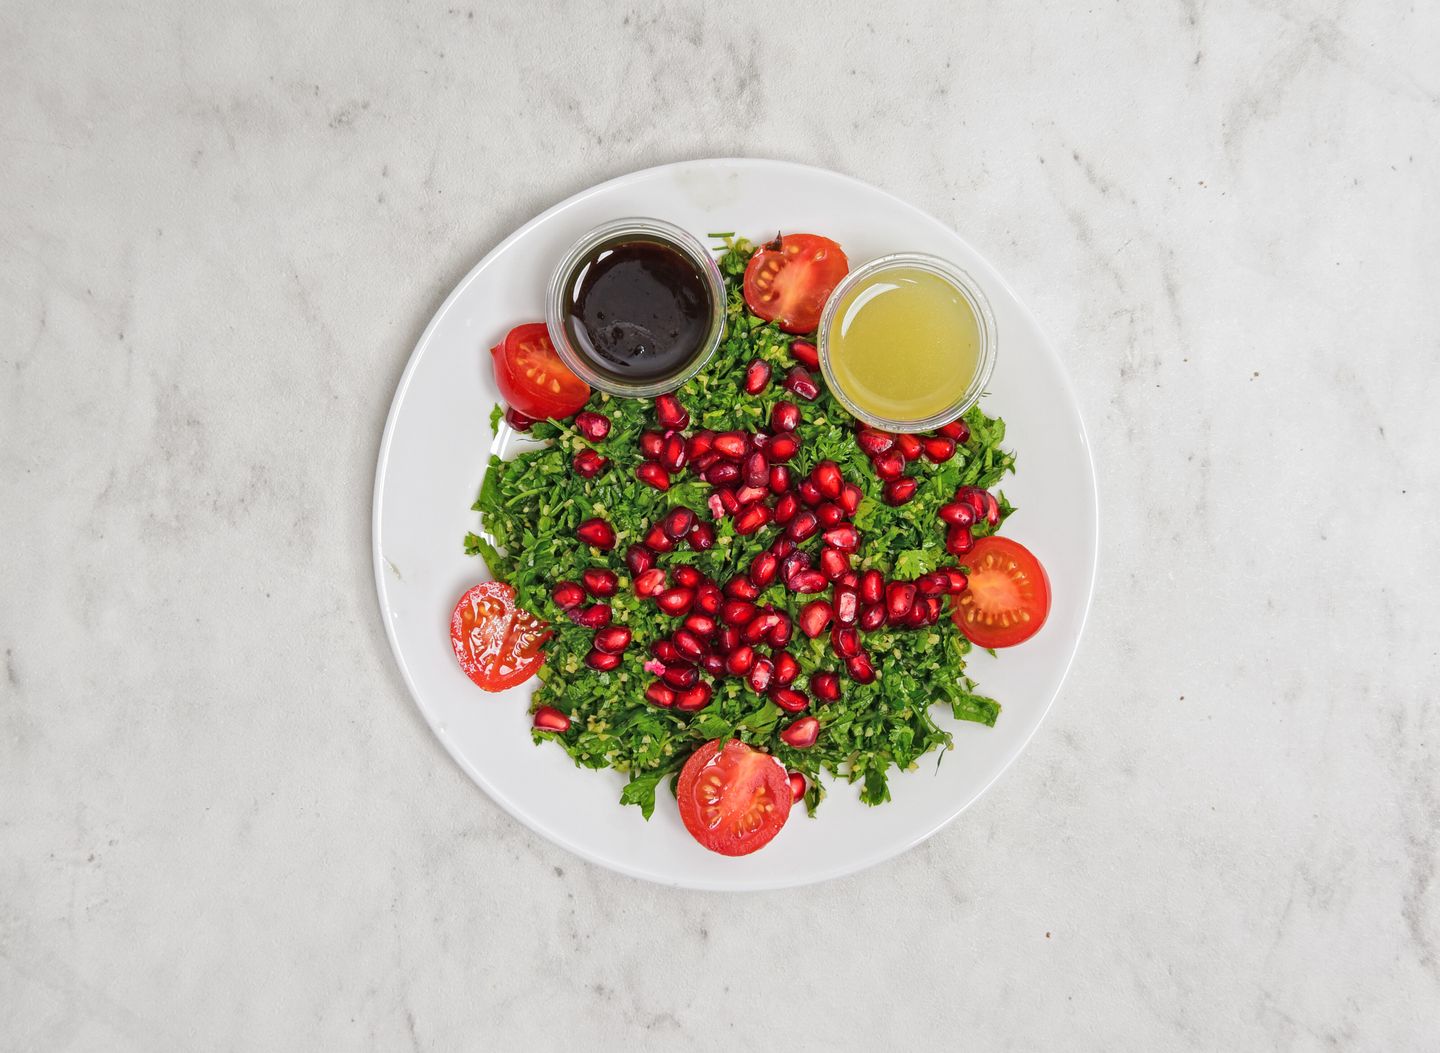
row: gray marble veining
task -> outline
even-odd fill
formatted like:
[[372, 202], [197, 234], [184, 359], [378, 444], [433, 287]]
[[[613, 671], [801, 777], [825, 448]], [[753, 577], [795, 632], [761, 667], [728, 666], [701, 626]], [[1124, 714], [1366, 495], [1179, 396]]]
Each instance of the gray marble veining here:
[[[1200, 1049], [1431, 1049], [1440, 1030], [1440, 553], [1436, 413], [1440, 398], [1440, 7], [1333, 0], [899, 5], [257, 4], [235, 13], [173, 2], [62, 5], [12, 0], [0, 6], [0, 1000], [0, 1046], [7, 1049], [550, 1048], [707, 1048], [732, 1039], [773, 1048]], [[1026, 755], [979, 804], [927, 845], [872, 871], [810, 890], [740, 897], [668, 892], [589, 867], [513, 823], [448, 761], [407, 699], [376, 618], [369, 568], [369, 502], [377, 441], [395, 381], [425, 320], [478, 256], [530, 215], [595, 180], [671, 159], [735, 153], [831, 166], [882, 186], [946, 219], [994, 261], [1060, 345], [1082, 400], [1102, 480], [1103, 552], [1094, 615], [1067, 689]]]

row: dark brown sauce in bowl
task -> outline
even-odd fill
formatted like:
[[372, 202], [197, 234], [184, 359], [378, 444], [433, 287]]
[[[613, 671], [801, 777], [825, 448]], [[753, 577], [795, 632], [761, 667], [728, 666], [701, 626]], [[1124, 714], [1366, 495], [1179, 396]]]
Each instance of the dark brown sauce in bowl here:
[[723, 283], [714, 260], [701, 244], [683, 231], [654, 220], [630, 220], [604, 226], [578, 242], [554, 276], [548, 321], [558, 351], [576, 373], [600, 389], [623, 395], [645, 395], [673, 389], [695, 373], [718, 345], [724, 326]]

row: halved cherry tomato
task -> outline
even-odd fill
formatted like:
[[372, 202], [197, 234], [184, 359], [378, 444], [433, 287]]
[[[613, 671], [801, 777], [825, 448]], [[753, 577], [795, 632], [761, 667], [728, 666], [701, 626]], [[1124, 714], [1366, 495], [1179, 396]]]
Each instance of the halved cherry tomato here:
[[1009, 647], [1027, 640], [1039, 630], [1047, 618], [1050, 606], [1049, 582], [1043, 567], [1032, 553], [1018, 542], [998, 535], [979, 539], [963, 560], [969, 568], [967, 588], [956, 597], [955, 622], [974, 644], [989, 648]]
[[590, 387], [564, 365], [555, 350], [544, 323], [530, 323], [513, 328], [498, 346], [491, 348], [494, 373], [500, 393], [510, 407], [519, 413], [538, 420], [567, 418], [583, 407], [590, 395]]
[[743, 287], [745, 303], [753, 313], [769, 321], [776, 321], [785, 332], [800, 334], [813, 332], [818, 326], [823, 307], [830, 294], [848, 272], [848, 260], [840, 246], [831, 239], [811, 234], [788, 234], [766, 245], [752, 256], [745, 271]]
[[514, 605], [515, 589], [501, 582], [484, 582], [469, 589], [456, 606], [451, 621], [452, 646], [462, 669], [476, 685], [488, 691], [502, 691], [526, 681], [544, 661], [542, 647], [552, 634], [546, 623]]
[[678, 779], [677, 794], [681, 818], [692, 836], [706, 849], [728, 856], [746, 855], [766, 845], [785, 824], [791, 809], [792, 795], [786, 771], [772, 756], [756, 751], [735, 739], [727, 743], [722, 753], [717, 739], [699, 748], [687, 761]]

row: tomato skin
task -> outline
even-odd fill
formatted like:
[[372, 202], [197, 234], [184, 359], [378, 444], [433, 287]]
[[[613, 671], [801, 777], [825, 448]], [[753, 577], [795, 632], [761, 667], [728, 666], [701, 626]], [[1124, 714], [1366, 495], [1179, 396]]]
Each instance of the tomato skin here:
[[544, 323], [529, 323], [512, 328], [501, 343], [490, 349], [496, 384], [506, 403], [520, 415], [538, 420], [569, 418], [584, 406], [590, 395], [590, 387], [564, 365], [555, 350]]
[[713, 740], [698, 749], [685, 763], [676, 787], [681, 818], [690, 834], [705, 848], [725, 856], [748, 855], [769, 843], [788, 820], [793, 798], [787, 772], [772, 756], [756, 751], [735, 739], [726, 743], [723, 752], [719, 752], [719, 740]]
[[810, 234], [788, 234], [764, 246], [752, 256], [746, 268], [743, 285], [745, 302], [752, 312], [768, 321], [775, 321], [783, 331], [795, 334], [809, 334], [817, 328], [826, 300], [848, 272], [848, 259], [838, 243], [822, 236]]
[[528, 680], [544, 661], [543, 645], [552, 634], [546, 624], [514, 604], [515, 590], [505, 583], [492, 581], [475, 585], [463, 595], [452, 614], [451, 625], [452, 647], [462, 670], [479, 688], [494, 692], [502, 691]]
[[999, 536], [980, 538], [963, 560], [969, 569], [967, 587], [955, 597], [954, 621], [963, 633], [977, 646], [995, 648], [1014, 646], [1032, 637], [1045, 624], [1050, 608], [1050, 586], [1043, 566], [1029, 550], [1014, 540]]

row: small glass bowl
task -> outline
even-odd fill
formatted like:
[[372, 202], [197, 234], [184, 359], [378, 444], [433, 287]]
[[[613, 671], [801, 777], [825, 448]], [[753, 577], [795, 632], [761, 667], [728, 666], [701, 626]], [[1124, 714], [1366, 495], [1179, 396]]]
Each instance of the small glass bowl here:
[[[918, 253], [896, 253], [877, 258], [850, 272], [832, 292], [823, 309], [816, 340], [821, 368], [829, 389], [851, 414], [868, 424], [892, 432], [920, 432], [933, 430], [958, 418], [977, 402], [992, 374], [996, 359], [997, 327], [989, 301], [975, 280], [964, 270], [939, 257]], [[883, 271], [901, 267], [925, 271], [942, 279], [963, 296], [973, 311], [979, 335], [978, 357], [974, 376], [958, 401], [940, 412], [920, 420], [896, 420], [877, 415], [856, 405], [838, 383], [829, 358], [829, 337], [841, 302], [855, 286]]]
[[[676, 225], [655, 218], [631, 217], [610, 221], [591, 230], [575, 242], [552, 273], [546, 296], [546, 326], [558, 354], [570, 369], [594, 388], [625, 397], [648, 397], [675, 390], [700, 371], [724, 338], [726, 322], [726, 294], [724, 280], [715, 257], [697, 238]], [[567, 323], [570, 295], [580, 269], [602, 244], [617, 241], [646, 241], [671, 246], [691, 261], [703, 279], [710, 295], [710, 318], [705, 338], [690, 359], [678, 370], [663, 376], [634, 379], [605, 370], [574, 346]]]

